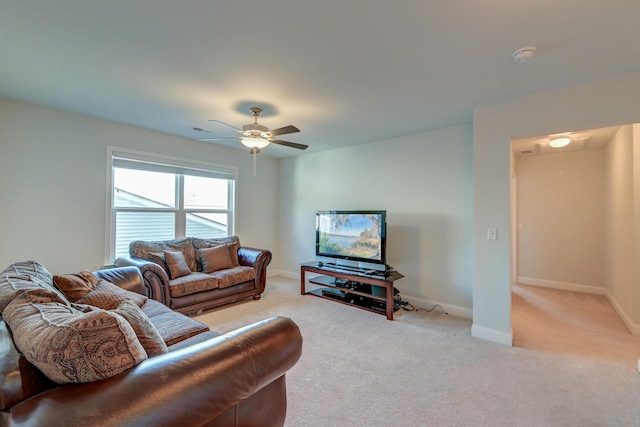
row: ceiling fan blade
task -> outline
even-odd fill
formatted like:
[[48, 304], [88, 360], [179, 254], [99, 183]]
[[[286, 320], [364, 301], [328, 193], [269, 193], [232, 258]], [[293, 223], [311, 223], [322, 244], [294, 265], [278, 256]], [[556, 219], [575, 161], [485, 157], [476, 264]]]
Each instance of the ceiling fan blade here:
[[304, 150], [308, 148], [308, 145], [301, 144], [287, 141], [270, 138], [268, 138], [268, 141], [272, 143], [289, 147]]
[[207, 121], [209, 121], [214, 123], [218, 123], [231, 128], [238, 132], [242, 133], [242, 130], [224, 122], [217, 120], [213, 120], [211, 119]]
[[300, 130], [296, 127], [292, 125], [287, 126], [283, 127], [276, 129], [275, 129], [268, 131], [269, 136], [274, 136], [293, 133], [300, 132]]

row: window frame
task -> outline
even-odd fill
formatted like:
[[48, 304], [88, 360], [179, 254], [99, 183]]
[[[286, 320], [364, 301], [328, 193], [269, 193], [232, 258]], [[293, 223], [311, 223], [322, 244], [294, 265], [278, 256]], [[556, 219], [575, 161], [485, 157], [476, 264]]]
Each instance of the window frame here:
[[[174, 230], [176, 239], [186, 237], [186, 219], [188, 214], [201, 212], [210, 213], [227, 213], [227, 236], [235, 235], [236, 223], [237, 189], [238, 171], [237, 167], [193, 160], [127, 149], [113, 146], [107, 146], [107, 192], [106, 203], [105, 264], [109, 265], [115, 261], [116, 241], [116, 216], [118, 212], [166, 212], [175, 214]], [[175, 187], [177, 206], [160, 208], [152, 207], [115, 207], [114, 168], [114, 160], [129, 161], [139, 165], [147, 163], [150, 168], [133, 168], [141, 170], [154, 170], [158, 167], [168, 168], [170, 172], [175, 174], [176, 183]], [[185, 175], [203, 176], [228, 180], [227, 209], [185, 208], [184, 187]]]

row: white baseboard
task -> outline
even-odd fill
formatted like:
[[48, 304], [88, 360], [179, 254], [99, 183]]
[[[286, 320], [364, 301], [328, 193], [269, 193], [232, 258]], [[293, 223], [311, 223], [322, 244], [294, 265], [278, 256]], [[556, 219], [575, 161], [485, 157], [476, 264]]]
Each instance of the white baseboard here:
[[605, 293], [605, 288], [596, 286], [578, 284], [567, 282], [556, 281], [519, 276], [517, 278], [517, 283], [525, 285], [530, 285], [570, 291], [604, 295]]
[[[472, 319], [473, 315], [473, 309], [459, 306], [442, 303], [419, 297], [410, 296], [400, 293], [402, 299], [408, 302], [417, 309], [420, 308], [430, 310], [437, 305], [438, 305], [448, 314], [468, 319]], [[437, 308], [434, 310], [438, 310]]]
[[292, 279], [300, 279], [300, 272], [296, 273], [290, 272], [283, 270], [277, 269], [269, 270], [268, 268], [267, 273], [267, 278], [280, 277], [282, 277]]
[[513, 332], [507, 333], [497, 330], [485, 327], [475, 324], [473, 324], [471, 328], [471, 333], [472, 337], [487, 341], [489, 341], [504, 345], [511, 347], [513, 343]]
[[[606, 291], [605, 295], [607, 299], [613, 307], [623, 322], [632, 335], [636, 336], [640, 336], [640, 324], [634, 322], [626, 313], [618, 303], [608, 291]], [[639, 362], [640, 365], [640, 359]]]

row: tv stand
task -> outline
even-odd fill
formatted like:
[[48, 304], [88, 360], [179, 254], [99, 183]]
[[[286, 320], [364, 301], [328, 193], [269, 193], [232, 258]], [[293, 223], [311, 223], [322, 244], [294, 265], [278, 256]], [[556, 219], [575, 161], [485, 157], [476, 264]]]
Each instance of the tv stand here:
[[[405, 276], [395, 271], [381, 271], [338, 266], [333, 264], [314, 262], [301, 264], [301, 295], [308, 294], [335, 301], [380, 314], [386, 315], [387, 319], [393, 320], [394, 310], [394, 282]], [[318, 287], [307, 291], [307, 282]], [[306, 273], [314, 273], [319, 274], [307, 280]]]

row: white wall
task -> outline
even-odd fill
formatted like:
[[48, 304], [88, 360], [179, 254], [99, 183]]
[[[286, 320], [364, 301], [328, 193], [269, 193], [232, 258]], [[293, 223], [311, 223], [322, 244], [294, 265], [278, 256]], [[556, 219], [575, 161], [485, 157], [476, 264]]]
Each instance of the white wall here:
[[636, 335], [640, 335], [640, 123], [621, 127], [607, 147], [607, 182], [608, 196], [606, 202], [607, 243], [606, 284], [607, 297], [618, 312], [628, 329]]
[[635, 335], [640, 335], [640, 123], [634, 123], [632, 126], [633, 167], [633, 184], [634, 188], [633, 197], [633, 228], [632, 232], [634, 237], [633, 252], [633, 266], [634, 270], [632, 286], [634, 290], [634, 310], [629, 315], [633, 323], [632, 330]]
[[406, 277], [395, 283], [401, 294], [411, 301], [424, 305], [440, 302], [449, 312], [471, 317], [471, 208], [472, 202], [471, 185], [471, 126], [459, 126], [446, 129], [324, 152], [284, 159], [280, 161], [279, 195], [280, 267], [298, 278], [300, 263], [314, 260], [315, 214], [316, 210], [363, 209], [387, 209], [388, 262]]
[[537, 284], [567, 289], [604, 293], [605, 244], [604, 240], [605, 182], [604, 148], [579, 151], [571, 151], [540, 155], [520, 156], [516, 158], [517, 186], [518, 283]]
[[633, 153], [632, 126], [628, 125], [620, 128], [607, 146], [606, 155], [607, 169], [606, 190], [606, 227], [607, 231], [606, 244], [607, 263], [606, 274], [606, 287], [607, 291], [625, 313], [633, 313], [633, 249], [634, 245], [633, 226], [633, 205], [634, 201], [633, 192]]
[[252, 176], [251, 156], [244, 151], [225, 148], [115, 123], [63, 112], [0, 98], [0, 270], [12, 262], [28, 259], [38, 259], [53, 273], [72, 272], [83, 268], [94, 269], [104, 264], [105, 248], [106, 182], [107, 145], [111, 145], [182, 158], [236, 166], [239, 168], [236, 232], [244, 245], [270, 249], [275, 252], [277, 213], [276, 197], [277, 189], [277, 160], [264, 156], [258, 159], [258, 176]]
[[[499, 104], [481, 106], [474, 109], [474, 151], [473, 174], [474, 179], [473, 242], [474, 255], [473, 276], [473, 336], [510, 345], [512, 341], [510, 314], [511, 310], [509, 233], [510, 219], [509, 183], [510, 179], [510, 139], [517, 137], [536, 136], [572, 130], [579, 130], [640, 122], [640, 71], [613, 78], [546, 92]], [[498, 227], [500, 239], [496, 241], [486, 241], [486, 227]]]

